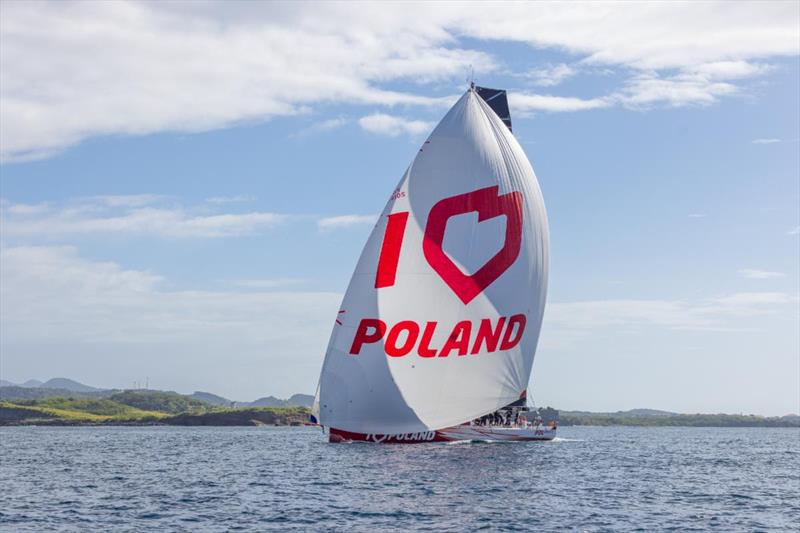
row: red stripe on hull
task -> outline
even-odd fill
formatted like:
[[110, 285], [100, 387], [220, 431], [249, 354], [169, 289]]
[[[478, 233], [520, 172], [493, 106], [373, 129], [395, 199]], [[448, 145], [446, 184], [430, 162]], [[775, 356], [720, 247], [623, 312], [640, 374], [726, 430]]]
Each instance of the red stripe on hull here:
[[447, 442], [471, 440], [504, 441], [546, 441], [554, 439], [557, 431], [553, 428], [529, 428], [525, 429], [475, 426], [464, 425], [445, 429], [425, 432], [398, 434], [365, 434], [330, 428], [329, 433], [329, 442], [335, 443], [352, 442], [367, 442], [389, 444], [410, 444], [430, 442]]
[[392, 444], [402, 444], [428, 442], [447, 442], [452, 440], [437, 431], [391, 435], [377, 434], [366, 434], [350, 432], [333, 428], [330, 428], [329, 442], [335, 443], [346, 442], [368, 442]]

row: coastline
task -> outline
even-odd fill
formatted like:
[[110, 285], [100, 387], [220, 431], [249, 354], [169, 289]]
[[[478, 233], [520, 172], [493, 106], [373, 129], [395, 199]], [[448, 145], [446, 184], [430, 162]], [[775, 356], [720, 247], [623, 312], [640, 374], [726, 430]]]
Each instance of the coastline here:
[[[310, 425], [311, 403], [313, 396], [296, 395], [290, 400], [271, 399], [281, 406], [242, 405], [205, 393], [185, 395], [169, 391], [139, 390], [83, 392], [51, 389], [24, 389], [17, 387], [0, 387], [0, 426], [219, 426], [297, 426]], [[548, 407], [541, 407], [540, 412], [549, 419], [558, 420], [559, 426], [683, 427], [769, 427], [800, 428], [800, 415], [776, 417], [738, 414], [689, 414], [649, 409], [636, 409], [614, 412], [561, 411]]]
[[[50, 417], [35, 416], [19, 417], [9, 416], [10, 408], [0, 405], [0, 427], [41, 426], [81, 427], [124, 426], [185, 426], [228, 427], [267, 426], [316, 426], [308, 421], [309, 408], [297, 408], [291, 413], [281, 412], [281, 408], [258, 408], [200, 413], [188, 413], [159, 417], [146, 417], [133, 419], [111, 418], [102, 420], [70, 418], [54, 416]], [[800, 428], [800, 420], [796, 417], [764, 417], [737, 415], [682, 414], [669, 416], [629, 417], [601, 413], [576, 416], [568, 412], [562, 412], [559, 424], [563, 427], [677, 427], [740, 428], [744, 427], [763, 428]]]

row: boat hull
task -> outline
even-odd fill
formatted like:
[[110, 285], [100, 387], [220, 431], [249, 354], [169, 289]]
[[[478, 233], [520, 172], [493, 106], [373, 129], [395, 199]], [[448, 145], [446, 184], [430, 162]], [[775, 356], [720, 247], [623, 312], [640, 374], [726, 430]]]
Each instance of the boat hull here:
[[557, 429], [543, 426], [525, 428], [463, 425], [442, 429], [416, 433], [394, 434], [367, 434], [350, 432], [333, 428], [329, 429], [329, 441], [333, 443], [362, 442], [367, 442], [387, 444], [408, 444], [432, 442], [481, 441], [545, 441], [554, 440]]

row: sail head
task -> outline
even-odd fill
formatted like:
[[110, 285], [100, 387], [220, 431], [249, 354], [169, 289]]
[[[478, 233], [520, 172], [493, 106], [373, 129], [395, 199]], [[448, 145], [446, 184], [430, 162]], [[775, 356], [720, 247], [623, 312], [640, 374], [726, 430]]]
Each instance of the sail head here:
[[498, 116], [507, 127], [509, 131], [513, 131], [512, 126], [509, 106], [507, 99], [507, 94], [505, 90], [474, 86], [475, 91]]

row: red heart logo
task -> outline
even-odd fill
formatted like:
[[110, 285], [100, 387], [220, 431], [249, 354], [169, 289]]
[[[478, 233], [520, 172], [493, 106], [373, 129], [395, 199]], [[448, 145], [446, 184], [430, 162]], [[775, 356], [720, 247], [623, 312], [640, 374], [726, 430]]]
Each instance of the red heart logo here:
[[[423, 251], [426, 259], [430, 265], [466, 305], [492, 283], [510, 267], [519, 255], [522, 233], [522, 194], [516, 191], [503, 195], [498, 195], [498, 185], [439, 200], [432, 208], [428, 216], [423, 242]], [[443, 251], [442, 246], [448, 218], [467, 213], [477, 210], [479, 222], [503, 215], [507, 217], [504, 247], [484, 265], [472, 275], [466, 275], [458, 267]]]

